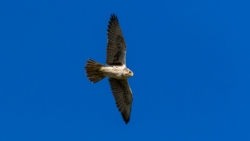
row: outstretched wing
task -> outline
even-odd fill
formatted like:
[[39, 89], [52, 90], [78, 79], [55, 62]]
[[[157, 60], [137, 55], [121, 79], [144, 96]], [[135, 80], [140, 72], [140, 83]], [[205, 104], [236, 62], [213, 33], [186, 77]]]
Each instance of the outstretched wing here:
[[123, 80], [116, 79], [112, 78], [109, 78], [109, 81], [111, 88], [113, 94], [116, 102], [116, 104], [126, 124], [129, 122], [130, 118], [131, 109], [132, 105], [132, 100], [133, 100], [132, 96], [132, 92], [129, 86], [127, 79]]
[[126, 65], [126, 44], [124, 38], [122, 34], [121, 28], [120, 28], [117, 16], [116, 17], [113, 13], [110, 18], [110, 19], [108, 27], [108, 41], [106, 53], [107, 53], [106, 62], [106, 64], [111, 65], [120, 65], [118, 66]]

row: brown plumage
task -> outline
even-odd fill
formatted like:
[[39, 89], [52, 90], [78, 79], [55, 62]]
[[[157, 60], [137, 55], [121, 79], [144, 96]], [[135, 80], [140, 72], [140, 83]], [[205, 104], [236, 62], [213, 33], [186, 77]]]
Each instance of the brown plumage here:
[[91, 59], [87, 60], [87, 65], [85, 66], [86, 74], [89, 80], [93, 83], [95, 83], [101, 80], [107, 76], [108, 78], [109, 76], [109, 81], [112, 92], [116, 102], [116, 105], [122, 116], [126, 124], [129, 122], [133, 98], [132, 97], [132, 92], [129, 86], [128, 81], [127, 79], [132, 76], [133, 76], [133, 72], [126, 67], [126, 45], [121, 29], [119, 25], [117, 15], [116, 17], [113, 13], [110, 18], [109, 24], [108, 27], [108, 40], [106, 52], [107, 54], [106, 58], [106, 62], [107, 66], [105, 66], [99, 63], [92, 60]]
[[127, 125], [128, 121], [129, 123], [131, 110], [132, 104], [132, 100], [133, 100], [132, 96], [132, 92], [129, 87], [129, 85], [127, 79], [121, 80], [116, 79], [112, 78], [109, 78], [109, 82], [111, 87], [112, 92], [116, 101], [117, 108], [118, 108], [121, 113], [124, 120]]
[[105, 66], [101, 64], [97, 62], [96, 62], [93, 60], [89, 59], [88, 61], [87, 59], [87, 65], [85, 66], [86, 74], [89, 80], [93, 83], [95, 83], [103, 79], [104, 78], [106, 77], [102, 74], [103, 73], [99, 71], [101, 67]]
[[121, 29], [119, 25], [117, 15], [116, 17], [113, 13], [110, 18], [109, 24], [108, 27], [108, 41], [106, 53], [107, 53], [106, 62], [106, 64], [111, 65], [123, 65], [127, 62], [125, 62], [126, 49], [126, 45]]

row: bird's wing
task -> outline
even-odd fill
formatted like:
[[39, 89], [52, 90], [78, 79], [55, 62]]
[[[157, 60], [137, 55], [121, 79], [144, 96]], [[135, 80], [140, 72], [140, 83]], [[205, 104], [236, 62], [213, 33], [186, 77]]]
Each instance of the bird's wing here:
[[122, 80], [111, 78], [109, 78], [109, 81], [111, 88], [113, 94], [116, 102], [116, 104], [126, 124], [128, 123], [130, 119], [130, 115], [131, 111], [133, 97], [132, 96], [132, 92], [129, 86], [127, 79]]
[[108, 27], [108, 42], [106, 52], [107, 55], [106, 60], [106, 64], [109, 65], [118, 65], [120, 66], [125, 65], [126, 67], [126, 44], [120, 27], [119, 24], [117, 16], [116, 17], [113, 13], [110, 18], [109, 24]]

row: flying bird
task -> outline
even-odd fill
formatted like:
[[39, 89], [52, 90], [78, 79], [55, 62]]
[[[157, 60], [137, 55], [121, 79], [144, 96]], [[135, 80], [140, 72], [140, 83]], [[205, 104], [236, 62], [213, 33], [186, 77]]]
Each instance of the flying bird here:
[[129, 69], [126, 66], [126, 43], [123, 36], [121, 29], [119, 25], [118, 19], [116, 15], [112, 14], [110, 18], [109, 24], [107, 29], [108, 41], [106, 51], [106, 65], [101, 64], [93, 60], [89, 59], [88, 58], [87, 63], [85, 67], [87, 78], [93, 83], [95, 83], [101, 80], [106, 77], [108, 77], [109, 82], [111, 89], [112, 92], [116, 102], [116, 105], [122, 116], [126, 124], [129, 122], [130, 118], [131, 108], [133, 99], [131, 90], [127, 79], [133, 76], [133, 72]]

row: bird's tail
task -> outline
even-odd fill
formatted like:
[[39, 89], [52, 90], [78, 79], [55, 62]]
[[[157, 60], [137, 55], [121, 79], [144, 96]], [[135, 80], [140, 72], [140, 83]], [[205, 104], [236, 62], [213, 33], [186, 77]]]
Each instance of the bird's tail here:
[[103, 79], [104, 78], [106, 77], [100, 72], [99, 73], [100, 68], [104, 66], [105, 65], [103, 65], [99, 63], [94, 61], [95, 60], [88, 59], [87, 62], [86, 67], [85, 65], [86, 74], [89, 80], [93, 83], [95, 83]]

